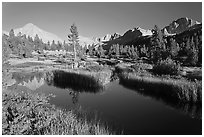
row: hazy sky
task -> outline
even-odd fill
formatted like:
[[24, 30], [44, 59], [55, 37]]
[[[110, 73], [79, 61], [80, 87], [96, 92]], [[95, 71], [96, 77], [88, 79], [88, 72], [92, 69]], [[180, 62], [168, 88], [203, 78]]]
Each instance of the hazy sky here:
[[145, 29], [151, 29], [156, 24], [161, 28], [162, 28], [170, 23], [174, 20], [183, 17], [188, 17], [198, 21], [202, 23], [202, 3], [171, 3], [167, 2], [163, 3], [153, 3], [149, 2], [143, 3], [139, 2], [127, 3], [78, 3], [23, 3], [5, 3], [5, 1], [2, 5], [2, 29], [9, 32], [11, 28], [18, 28], [23, 26], [28, 23], [32, 23], [42, 29], [55, 34], [63, 39], [66, 39], [68, 33], [70, 33], [69, 29], [71, 25], [75, 22], [78, 28], [79, 34], [80, 35], [88, 37], [99, 37], [116, 32], [123, 34], [127, 30], [139, 26]]

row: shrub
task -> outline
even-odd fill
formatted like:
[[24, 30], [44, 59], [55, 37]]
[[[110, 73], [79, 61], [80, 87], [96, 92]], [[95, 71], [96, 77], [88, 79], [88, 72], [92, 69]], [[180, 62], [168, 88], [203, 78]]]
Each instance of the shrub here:
[[93, 72], [93, 71], [96, 72], [103, 71], [104, 69], [104, 67], [99, 65], [89, 65], [91, 66], [87, 66], [86, 69]]
[[152, 71], [156, 74], [163, 75], [161, 74], [169, 75], [167, 74], [172, 75], [178, 75], [179, 73], [180, 68], [180, 64], [177, 63], [173, 60], [169, 58], [168, 58], [165, 60], [159, 61], [155, 66], [154, 64], [153, 69]]
[[152, 66], [148, 64], [144, 63], [137, 63], [131, 66], [131, 68], [132, 68], [137, 72], [146, 70], [152, 68]]

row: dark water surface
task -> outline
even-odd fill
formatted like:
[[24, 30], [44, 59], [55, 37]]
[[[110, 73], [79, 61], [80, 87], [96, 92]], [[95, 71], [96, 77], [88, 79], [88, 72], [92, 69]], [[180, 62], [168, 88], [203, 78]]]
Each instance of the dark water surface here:
[[[35, 72], [37, 73], [13, 73], [13, 78], [17, 82], [9, 88], [13, 89], [22, 90], [27, 90], [38, 93], [51, 94], [56, 95], [50, 99], [50, 103], [67, 110], [80, 108], [97, 116], [101, 121], [105, 123], [114, 130], [118, 130], [117, 134], [123, 131], [123, 134], [130, 134], [134, 135], [139, 134], [161, 134], [165, 135], [172, 134], [202, 134], [202, 122], [201, 117], [202, 107], [187, 105], [183, 107], [188, 109], [180, 109], [167, 104], [161, 101], [155, 99], [149, 96], [144, 96], [133, 90], [120, 85], [118, 81], [112, 82], [102, 89], [101, 87], [96, 85], [92, 86], [90, 85], [91, 79], [84, 77], [81, 79], [74, 80], [72, 76], [69, 74], [55, 72], [52, 78], [48, 80], [44, 77], [48, 77], [43, 73]], [[80, 89], [81, 86], [84, 89]], [[72, 79], [69, 81], [68, 79]], [[92, 88], [92, 90], [88, 89]], [[187, 112], [183, 111], [186, 110]]]

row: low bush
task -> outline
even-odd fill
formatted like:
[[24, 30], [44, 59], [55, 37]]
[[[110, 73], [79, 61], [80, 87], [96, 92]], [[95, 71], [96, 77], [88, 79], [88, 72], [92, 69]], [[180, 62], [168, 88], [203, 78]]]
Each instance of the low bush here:
[[143, 71], [153, 68], [152, 67], [150, 64], [143, 63], [139, 63], [139, 62], [135, 64], [130, 67], [133, 68], [136, 72]]
[[175, 61], [169, 58], [168, 58], [165, 60], [160, 61], [155, 65], [154, 65], [152, 70], [153, 72], [154, 73], [160, 75], [164, 74], [165, 75], [178, 75], [180, 70], [180, 64], [175, 62]]
[[92, 66], [87, 66], [86, 69], [92, 72], [97, 72], [105, 70], [104, 69], [104, 67], [99, 65], [90, 65]]

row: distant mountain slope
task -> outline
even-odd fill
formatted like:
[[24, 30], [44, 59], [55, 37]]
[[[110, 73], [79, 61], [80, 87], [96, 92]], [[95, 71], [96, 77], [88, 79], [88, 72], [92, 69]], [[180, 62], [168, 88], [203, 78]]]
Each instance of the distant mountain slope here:
[[135, 28], [134, 28], [127, 31], [121, 36], [115, 39], [108, 41], [104, 42], [105, 45], [104, 46], [103, 45], [104, 49], [109, 49], [110, 45], [115, 44], [121, 44], [125, 45], [126, 44], [131, 43], [131, 42], [143, 37], [147, 37], [152, 36], [152, 34], [151, 30], [146, 30], [139, 27]]
[[94, 44], [98, 44], [99, 42], [98, 41], [87, 37], [81, 36], [79, 36], [79, 43], [82, 47]]
[[100, 38], [100, 41], [103, 42], [104, 42], [116, 39], [122, 36], [118, 33], [113, 33], [115, 34], [108, 34], [103, 37]]
[[52, 42], [51, 41], [55, 40], [56, 43], [58, 41], [63, 42], [63, 40], [54, 34], [46, 31], [42, 29], [31, 23], [29, 23], [27, 24], [21, 28], [14, 29], [14, 34], [17, 35], [20, 31], [22, 34], [23, 35], [24, 34], [28, 36], [30, 36], [34, 39], [37, 33], [39, 37], [40, 38], [41, 38], [43, 42], [47, 43], [48, 41]]
[[183, 32], [189, 29], [194, 26], [199, 25], [197, 24], [201, 24], [200, 22], [190, 19], [186, 17], [184, 18], [180, 18], [176, 20], [175, 20], [167, 26], [163, 28], [163, 30], [167, 35], [170, 34], [170, 35], [173, 34], [178, 34]]

